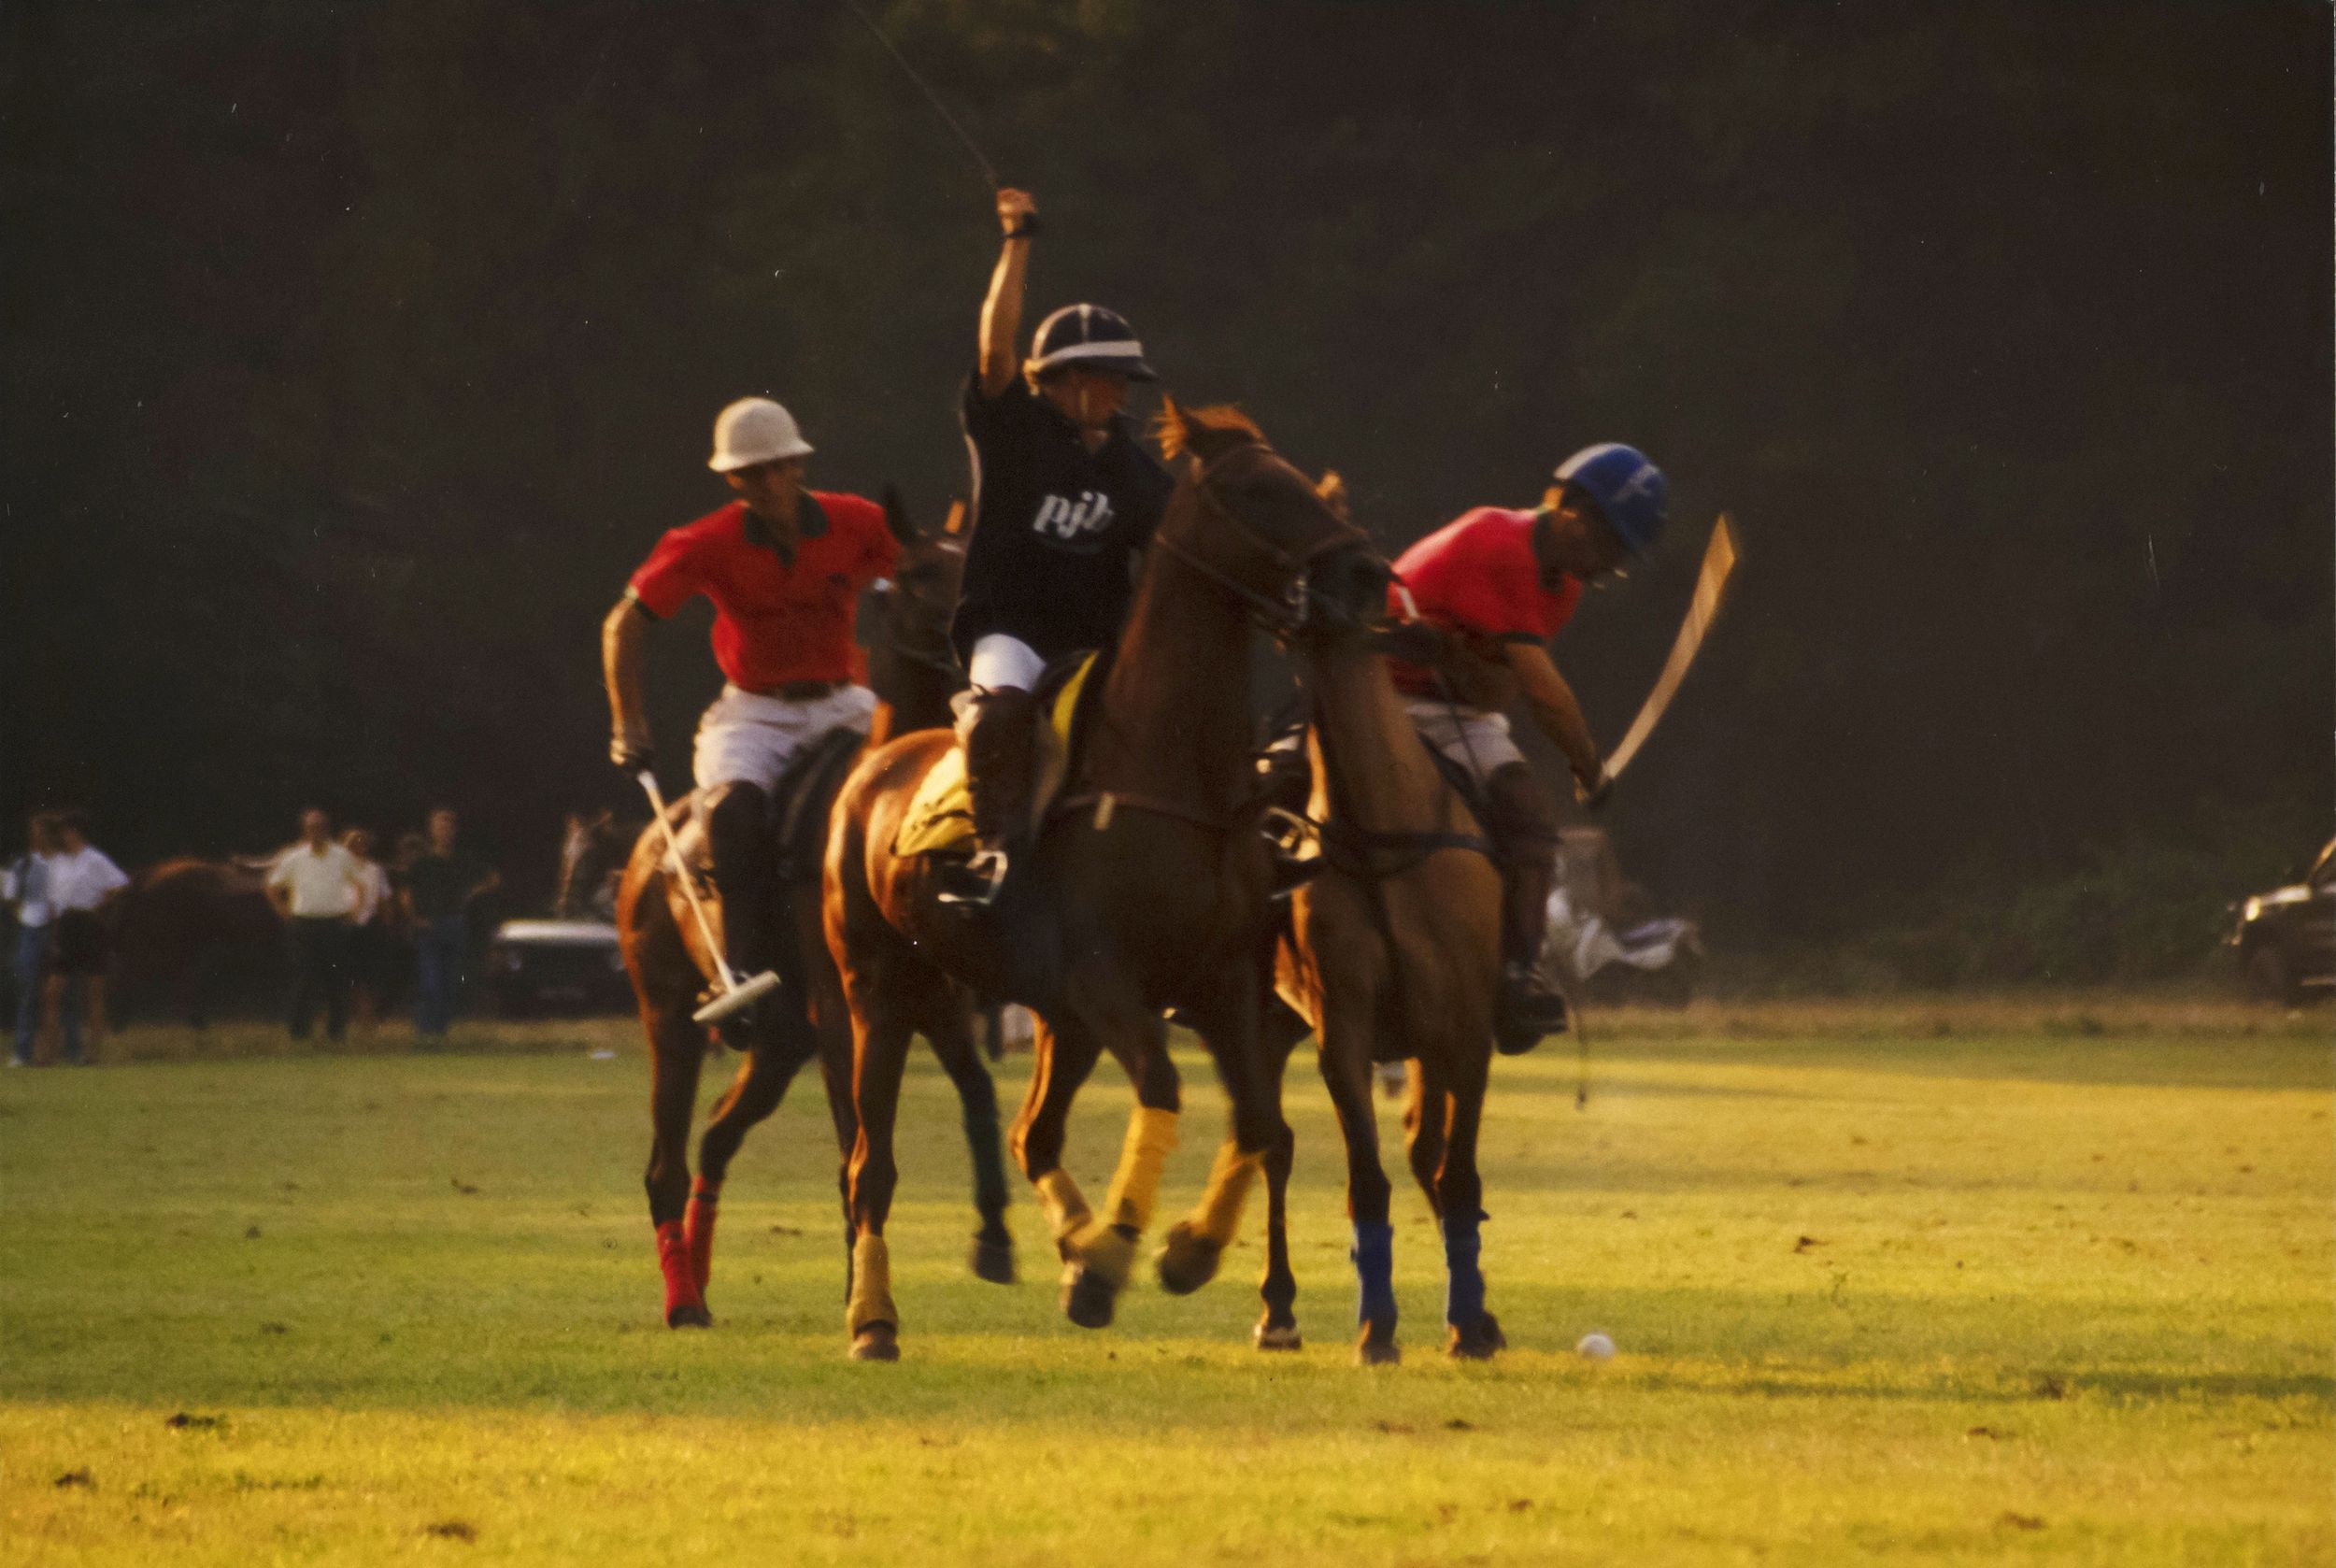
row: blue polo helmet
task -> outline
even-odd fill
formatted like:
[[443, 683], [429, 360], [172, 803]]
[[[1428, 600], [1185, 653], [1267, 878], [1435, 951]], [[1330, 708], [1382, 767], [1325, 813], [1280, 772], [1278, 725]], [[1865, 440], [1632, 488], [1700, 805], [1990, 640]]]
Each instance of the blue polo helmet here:
[[1618, 443], [1602, 443], [1579, 450], [1556, 468], [1555, 477], [1560, 485], [1576, 488], [1588, 496], [1632, 556], [1643, 560], [1651, 555], [1667, 519], [1668, 485], [1664, 474], [1635, 448]]
[[1034, 378], [1075, 363], [1142, 381], [1158, 380], [1157, 374], [1146, 361], [1142, 346], [1130, 323], [1117, 313], [1102, 306], [1084, 304], [1061, 307], [1045, 319], [1035, 333], [1027, 369]]

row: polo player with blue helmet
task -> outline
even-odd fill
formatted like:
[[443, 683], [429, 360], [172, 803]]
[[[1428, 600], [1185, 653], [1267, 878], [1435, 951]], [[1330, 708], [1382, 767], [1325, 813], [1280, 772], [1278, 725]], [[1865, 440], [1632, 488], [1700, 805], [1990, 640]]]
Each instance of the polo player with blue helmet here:
[[1394, 661], [1391, 674], [1424, 740], [1467, 773], [1478, 788], [1503, 882], [1503, 991], [1499, 1018], [1500, 1048], [1517, 1053], [1567, 1026], [1563, 998], [1542, 985], [1535, 973], [1555, 869], [1558, 832], [1555, 802], [1515, 744], [1505, 711], [1517, 701], [1567, 758], [1581, 801], [1595, 806], [1609, 789], [1604, 766], [1573, 691], [1552, 662], [1546, 646], [1574, 613], [1585, 585], [1652, 552], [1667, 516], [1667, 483], [1661, 471], [1634, 448], [1611, 442], [1584, 449], [1560, 465], [1540, 506], [1529, 509], [1477, 507], [1412, 546], [1398, 559], [1389, 612], [1425, 620], [1443, 632], [1432, 664]]
[[1161, 517], [1173, 483], [1122, 411], [1129, 382], [1157, 380], [1131, 325], [1112, 310], [1083, 303], [1060, 308], [1040, 323], [1026, 363], [1017, 355], [1030, 241], [1038, 229], [1034, 203], [1025, 192], [1007, 189], [996, 196], [1004, 240], [981, 314], [978, 363], [965, 389], [961, 415], [973, 464], [972, 531], [950, 637], [968, 671], [971, 691], [960, 725], [978, 849], [960, 883], [942, 895], [951, 903], [987, 905], [1004, 883], [1011, 846], [1025, 826], [1035, 764], [1037, 703], [1032, 690], [1047, 663], [1065, 653], [1103, 647], [1116, 638], [1129, 608], [1137, 565]]

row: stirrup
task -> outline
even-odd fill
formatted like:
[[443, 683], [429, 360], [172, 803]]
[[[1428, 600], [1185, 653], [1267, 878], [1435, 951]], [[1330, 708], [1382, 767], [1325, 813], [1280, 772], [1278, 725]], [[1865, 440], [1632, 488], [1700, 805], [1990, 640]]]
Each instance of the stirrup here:
[[1563, 995], [1542, 987], [1531, 964], [1512, 962], [1503, 968], [1495, 1045], [1502, 1055], [1517, 1055], [1531, 1051], [1545, 1035], [1565, 1033], [1569, 1027], [1569, 1011]]
[[937, 897], [942, 904], [971, 908], [988, 908], [997, 900], [1010, 868], [1006, 851], [1001, 848], [986, 848], [944, 873], [944, 885]]

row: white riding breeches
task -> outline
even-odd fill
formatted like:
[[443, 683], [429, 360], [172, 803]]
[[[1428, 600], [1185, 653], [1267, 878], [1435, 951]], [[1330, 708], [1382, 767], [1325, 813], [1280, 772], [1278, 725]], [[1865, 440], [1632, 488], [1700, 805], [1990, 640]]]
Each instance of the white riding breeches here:
[[744, 782], [770, 791], [799, 750], [833, 728], [848, 728], [864, 734], [870, 730], [877, 700], [868, 688], [843, 683], [825, 696], [801, 701], [760, 694], [729, 684], [703, 716], [695, 736], [693, 768], [696, 785], [702, 792], [724, 783]]
[[1479, 785], [1502, 766], [1526, 760], [1513, 739], [1508, 716], [1437, 700], [1414, 700], [1406, 703], [1407, 710], [1422, 738], [1436, 750], [1460, 766]]
[[1034, 687], [1045, 668], [1045, 661], [1028, 645], [1009, 634], [992, 633], [982, 636], [976, 641], [968, 669], [969, 683], [976, 690], [1012, 688], [1028, 691]]

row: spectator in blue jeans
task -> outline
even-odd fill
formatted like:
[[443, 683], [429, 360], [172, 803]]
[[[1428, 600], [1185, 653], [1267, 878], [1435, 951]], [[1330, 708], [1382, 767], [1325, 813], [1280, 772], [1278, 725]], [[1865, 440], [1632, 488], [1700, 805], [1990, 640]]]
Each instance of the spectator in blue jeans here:
[[501, 885], [498, 872], [457, 847], [458, 819], [453, 810], [440, 807], [428, 818], [430, 848], [407, 867], [403, 899], [417, 951], [417, 1029], [426, 1043], [442, 1041], [454, 1017], [468, 944], [467, 910], [471, 901]]
[[17, 989], [11, 1066], [34, 1064], [52, 944], [54, 907], [50, 895], [50, 862], [60, 847], [57, 822], [52, 813], [39, 812], [30, 818], [27, 852], [0, 872], [0, 895], [15, 905], [19, 930], [12, 971]]

